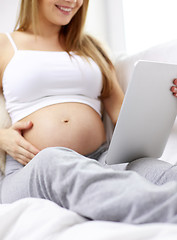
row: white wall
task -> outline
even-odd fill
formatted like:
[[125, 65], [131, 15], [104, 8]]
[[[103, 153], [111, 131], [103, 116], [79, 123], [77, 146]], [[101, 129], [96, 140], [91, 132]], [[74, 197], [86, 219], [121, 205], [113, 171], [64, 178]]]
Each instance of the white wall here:
[[105, 26], [106, 22], [105, 13], [105, 6], [104, 4], [105, 0], [90, 0], [88, 11], [87, 19], [86, 24], [86, 31], [92, 34], [97, 37], [102, 39], [104, 42], [106, 39], [106, 35]]
[[87, 31], [95, 36], [108, 46], [112, 52], [116, 55], [125, 52], [125, 37], [124, 30], [123, 13], [123, 9], [122, 0], [90, 0], [90, 1], [87, 20], [86, 25], [86, 29]]
[[11, 32], [13, 30], [16, 20], [16, 14], [19, 0], [0, 0], [0, 32]]
[[124, 19], [126, 42], [126, 49], [129, 54], [135, 53], [137, 52], [158, 44], [169, 41], [173, 39], [177, 39], [177, 0], [123, 0], [124, 14]]

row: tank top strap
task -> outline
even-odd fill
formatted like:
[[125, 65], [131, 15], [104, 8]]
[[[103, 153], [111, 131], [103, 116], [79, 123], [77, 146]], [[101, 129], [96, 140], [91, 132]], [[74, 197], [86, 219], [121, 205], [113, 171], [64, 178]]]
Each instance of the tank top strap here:
[[15, 52], [18, 50], [16, 45], [12, 37], [11, 37], [10, 33], [5, 33], [9, 40]]

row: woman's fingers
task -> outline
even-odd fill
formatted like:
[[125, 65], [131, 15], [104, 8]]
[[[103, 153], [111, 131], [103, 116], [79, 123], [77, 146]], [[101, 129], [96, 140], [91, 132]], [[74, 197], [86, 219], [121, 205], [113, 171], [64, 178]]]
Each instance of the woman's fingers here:
[[23, 130], [27, 130], [31, 128], [32, 128], [33, 124], [31, 121], [26, 121], [28, 122], [18, 122], [13, 125], [12, 126], [13, 129], [21, 132]]
[[22, 164], [25, 165], [31, 161], [35, 156], [37, 154], [34, 154], [25, 149], [24, 147], [18, 146], [14, 152], [14, 150], [11, 152], [10, 153], [11, 156], [16, 160]]
[[38, 149], [29, 142], [23, 137], [22, 132], [25, 129], [29, 129], [31, 128], [33, 124], [29, 121], [30, 122], [18, 122], [12, 125], [10, 128], [1, 130], [1, 148], [8, 154], [16, 160], [22, 164], [25, 165], [32, 159], [33, 159], [36, 154], [39, 153], [40, 150]]
[[39, 150], [33, 146], [33, 145], [28, 142], [22, 137], [21, 141], [19, 143], [18, 152], [15, 156], [15, 159], [22, 164], [25, 165], [31, 161], [40, 150]]
[[174, 79], [173, 81], [174, 85], [177, 85], [177, 79]]
[[177, 79], [175, 79], [174, 78], [173, 83], [175, 86], [172, 86], [171, 89], [170, 89], [174, 96], [177, 97]]
[[23, 148], [22, 147], [19, 151], [18, 156], [16, 157], [18, 161], [21, 161], [23, 165], [27, 165], [35, 156], [37, 154], [32, 154], [32, 153], [28, 151]]
[[34, 156], [38, 153], [34, 154], [22, 147], [19, 147], [19, 153], [18, 154], [22, 156], [24, 156], [22, 157], [27, 160], [24, 160], [28, 162], [33, 158], [34, 158]]
[[18, 122], [12, 125], [11, 130], [14, 132], [10, 132], [12, 138], [12, 142], [8, 144], [8, 150], [7, 152], [16, 160], [22, 164], [25, 165], [32, 159], [33, 159], [36, 154], [39, 153], [40, 150], [38, 149], [29, 142], [21, 135], [23, 130], [28, 129], [30, 129], [33, 125], [34, 124], [30, 121], [28, 122]]
[[14, 159], [23, 165], [27, 166], [26, 165], [32, 160], [30, 159], [26, 158], [24, 155], [18, 154]]
[[177, 93], [177, 87], [173, 86], [172, 85], [171, 90], [173, 93]]
[[[30, 143], [24, 139], [24, 137], [20, 134], [19, 136], [18, 145], [23, 148], [27, 151], [28, 151], [30, 155], [30, 152], [32, 157], [33, 156], [37, 154], [40, 150], [38, 149]], [[31, 121], [26, 121], [28, 122], [18, 122], [13, 125], [12, 128], [18, 132], [21, 133], [21, 131], [26, 130], [32, 128], [33, 124]], [[30, 156], [28, 157], [31, 158]]]
[[22, 137], [21, 138], [21, 139], [19, 143], [19, 146], [23, 148], [25, 151], [26, 149], [26, 154], [28, 154], [29, 159], [32, 155], [32, 159], [37, 153], [39, 153], [40, 150], [38, 149], [30, 143], [27, 141]]

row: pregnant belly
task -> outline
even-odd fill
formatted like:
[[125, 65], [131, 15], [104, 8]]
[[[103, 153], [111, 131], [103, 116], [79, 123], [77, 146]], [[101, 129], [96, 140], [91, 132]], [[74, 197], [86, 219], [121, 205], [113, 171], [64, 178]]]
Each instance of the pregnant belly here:
[[96, 150], [106, 139], [104, 127], [101, 119], [98, 113], [90, 107], [84, 104], [78, 103], [62, 103], [53, 105], [40, 109], [28, 116], [20, 121], [27, 121], [31, 120], [33, 122], [33, 126], [30, 130], [24, 131], [23, 135], [25, 139], [32, 143], [36, 147], [41, 150], [47, 147], [53, 147], [57, 146], [66, 147], [74, 150], [84, 155], [88, 154]]

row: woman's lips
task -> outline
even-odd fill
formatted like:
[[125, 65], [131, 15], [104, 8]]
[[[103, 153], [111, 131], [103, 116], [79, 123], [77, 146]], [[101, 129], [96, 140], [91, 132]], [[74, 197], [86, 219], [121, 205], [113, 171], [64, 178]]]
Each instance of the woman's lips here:
[[63, 6], [55, 5], [59, 10], [65, 14], [69, 14], [72, 10], [72, 8]]

